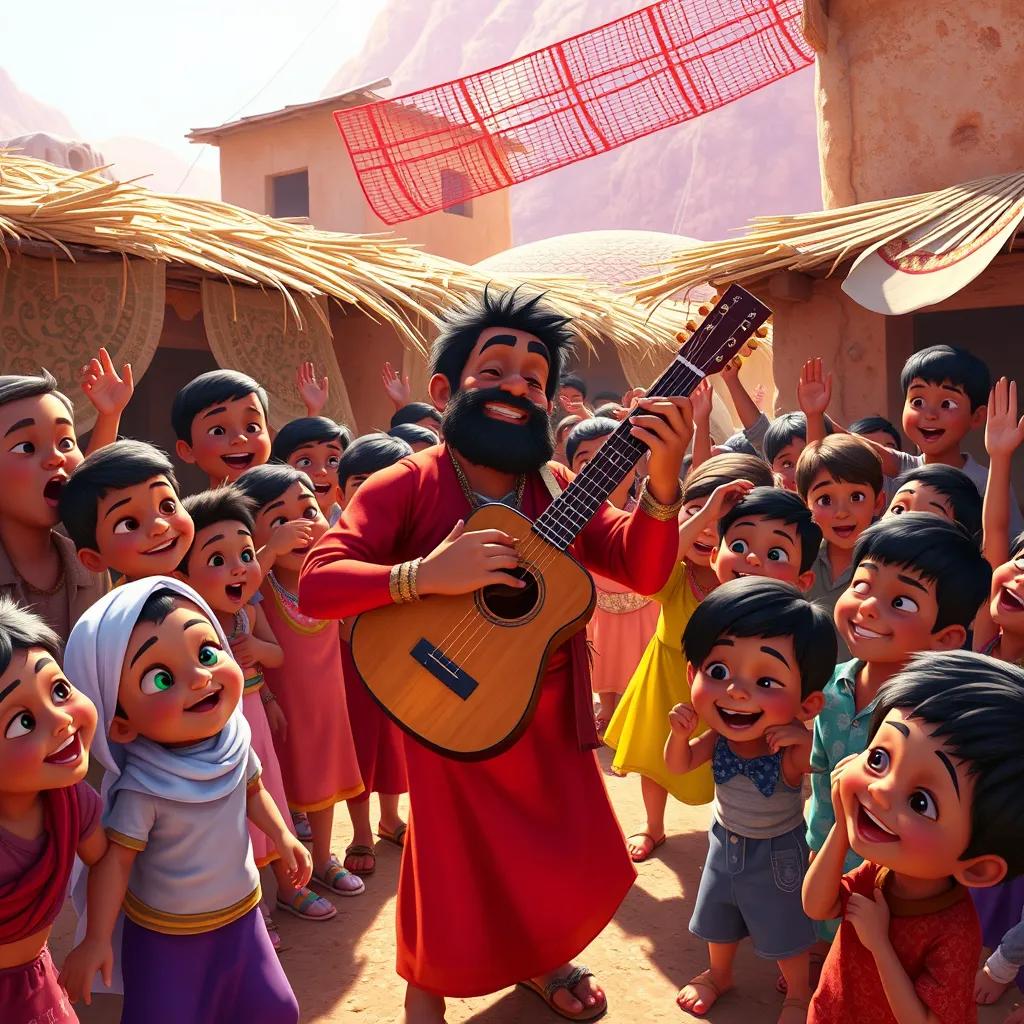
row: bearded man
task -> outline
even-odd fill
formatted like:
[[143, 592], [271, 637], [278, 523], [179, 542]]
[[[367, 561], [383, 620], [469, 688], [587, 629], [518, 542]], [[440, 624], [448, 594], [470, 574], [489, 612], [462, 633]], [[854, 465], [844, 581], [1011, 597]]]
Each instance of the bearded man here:
[[[411, 814], [399, 885], [397, 918], [398, 972], [406, 981], [405, 1024], [437, 1024], [444, 1021], [445, 998], [484, 995], [519, 982], [538, 994], [559, 1014], [571, 1020], [594, 1020], [608, 1009], [604, 994], [589, 970], [570, 962], [603, 930], [636, 878], [593, 751], [597, 745], [584, 632], [580, 631], [550, 656], [533, 718], [513, 746], [491, 759], [469, 762], [447, 758], [406, 737]], [[484, 295], [451, 314], [432, 350], [429, 397], [443, 414], [442, 444], [411, 456], [365, 481], [341, 518], [310, 552], [302, 572], [299, 595], [303, 613], [319, 618], [349, 617], [393, 602], [392, 567], [422, 556], [415, 585], [419, 596], [464, 594], [489, 585], [518, 582], [508, 572], [518, 565], [513, 538], [497, 530], [465, 531], [464, 522], [475, 506], [501, 500], [534, 521], [553, 499], [539, 471], [552, 457], [551, 409], [564, 361], [574, 342], [568, 321], [538, 297], [485, 289]], [[680, 462], [692, 434], [692, 416], [687, 399], [641, 399], [632, 417], [632, 433], [650, 448], [649, 473], [638, 507], [631, 515], [604, 504], [569, 549], [586, 566], [642, 594], [654, 593], [666, 582], [677, 557]], [[571, 479], [563, 466], [548, 465], [562, 487]]]

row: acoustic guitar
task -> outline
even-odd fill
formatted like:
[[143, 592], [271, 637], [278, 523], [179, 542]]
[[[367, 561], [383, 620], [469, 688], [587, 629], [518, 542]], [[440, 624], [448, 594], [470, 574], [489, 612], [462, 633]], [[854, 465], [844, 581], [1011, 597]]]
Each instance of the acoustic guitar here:
[[[497, 529], [517, 538], [519, 565], [512, 573], [528, 585], [521, 589], [496, 584], [458, 597], [431, 595], [414, 604], [391, 605], [362, 614], [355, 621], [351, 643], [353, 656], [362, 680], [387, 714], [412, 737], [439, 753], [461, 760], [479, 760], [498, 754], [516, 741], [532, 717], [549, 654], [587, 623], [596, 602], [592, 577], [566, 550], [647, 449], [631, 435], [628, 417], [608, 438], [599, 451], [535, 522], [501, 503], [484, 504], [467, 518], [466, 531]], [[725, 367], [770, 314], [769, 308], [739, 286], [732, 285], [648, 392], [650, 396], [688, 396], [703, 378]]]

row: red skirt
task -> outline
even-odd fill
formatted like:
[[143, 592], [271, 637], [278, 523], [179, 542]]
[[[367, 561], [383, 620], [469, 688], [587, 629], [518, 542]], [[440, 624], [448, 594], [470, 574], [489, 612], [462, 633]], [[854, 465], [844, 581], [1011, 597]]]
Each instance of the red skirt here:
[[544, 679], [535, 717], [518, 742], [502, 755], [479, 763], [445, 759], [403, 735], [408, 765], [411, 818], [402, 863], [397, 906], [398, 973], [411, 984], [440, 996], [476, 997], [549, 972], [578, 955], [607, 925], [636, 878], [593, 751], [581, 752], [576, 737], [572, 676], [564, 649], [556, 655]]
[[348, 714], [361, 777], [365, 788], [363, 793], [351, 800], [360, 801], [368, 799], [371, 792], [396, 796], [408, 791], [406, 760], [401, 731], [388, 717], [374, 700], [358, 675], [349, 644], [341, 640], [341, 655]]

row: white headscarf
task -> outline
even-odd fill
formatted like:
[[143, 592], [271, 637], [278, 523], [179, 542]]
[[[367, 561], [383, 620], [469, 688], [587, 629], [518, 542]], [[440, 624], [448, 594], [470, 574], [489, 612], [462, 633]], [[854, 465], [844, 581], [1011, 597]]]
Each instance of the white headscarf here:
[[[193, 589], [176, 579], [155, 576], [117, 586], [87, 610], [72, 629], [64, 652], [64, 671], [73, 685], [95, 703], [100, 721], [89, 753], [106, 769], [101, 789], [107, 809], [118, 791], [126, 789], [181, 802], [192, 803], [218, 800], [244, 782], [251, 736], [239, 702], [222, 730], [215, 736], [188, 747], [168, 748], [141, 736], [126, 745], [111, 741], [107, 734], [117, 706], [119, 685], [129, 641], [147, 599], [165, 589], [196, 605], [210, 621], [227, 656], [231, 657], [229, 642], [213, 611]], [[87, 872], [77, 860], [72, 880], [72, 896], [79, 919], [76, 942], [84, 935]], [[120, 920], [113, 939], [115, 955], [115, 979], [110, 991], [120, 992]], [[97, 975], [94, 991], [104, 991]]]

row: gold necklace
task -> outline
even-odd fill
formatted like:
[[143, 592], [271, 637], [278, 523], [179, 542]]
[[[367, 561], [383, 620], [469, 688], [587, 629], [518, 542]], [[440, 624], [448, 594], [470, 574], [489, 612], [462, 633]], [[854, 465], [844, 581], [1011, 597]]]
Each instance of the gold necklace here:
[[[472, 510], [476, 510], [482, 503], [471, 487], [459, 462], [453, 452], [449, 450], [450, 455], [460, 487]], [[526, 482], [526, 475], [522, 474], [517, 477], [515, 492], [514, 507], [517, 511], [521, 508]]]

